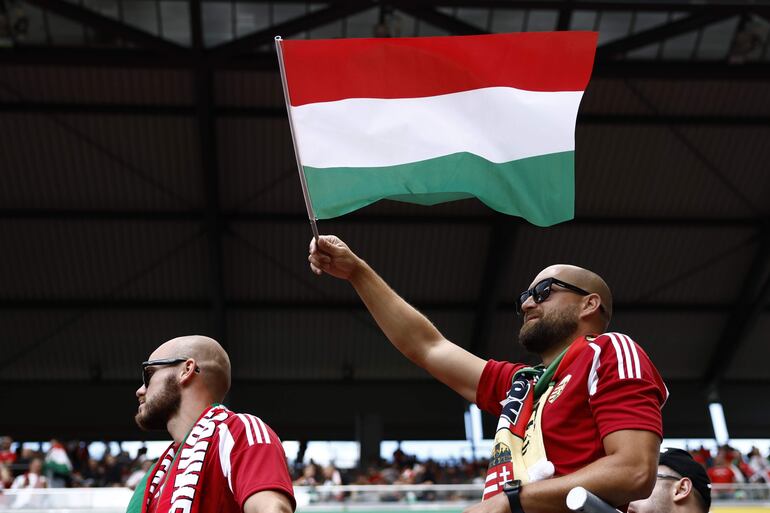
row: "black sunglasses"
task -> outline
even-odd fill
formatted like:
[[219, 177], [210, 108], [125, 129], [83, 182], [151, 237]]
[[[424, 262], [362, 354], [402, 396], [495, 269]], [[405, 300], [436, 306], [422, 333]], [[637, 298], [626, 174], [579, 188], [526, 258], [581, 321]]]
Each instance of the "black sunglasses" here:
[[679, 480], [683, 478], [667, 474], [657, 473], [656, 475], [657, 479], [662, 479]]
[[[148, 371], [148, 367], [155, 366], [163, 366], [174, 365], [185, 362], [190, 358], [171, 358], [152, 360], [142, 362], [142, 378], [145, 388], [149, 387], [149, 383], [152, 376]], [[200, 373], [200, 369], [196, 364], [195, 371], [196, 373]]]
[[522, 315], [522, 304], [531, 296], [536, 304], [544, 301], [550, 296], [552, 285], [558, 285], [572, 292], [585, 296], [591, 293], [578, 287], [554, 278], [547, 278], [537, 283], [533, 288], [520, 293], [516, 301], [515, 308], [518, 315]]

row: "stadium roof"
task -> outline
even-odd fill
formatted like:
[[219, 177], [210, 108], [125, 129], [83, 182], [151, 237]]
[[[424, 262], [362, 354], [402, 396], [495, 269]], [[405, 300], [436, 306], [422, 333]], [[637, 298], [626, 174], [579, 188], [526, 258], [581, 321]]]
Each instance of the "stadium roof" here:
[[663, 413], [668, 437], [708, 437], [712, 433], [706, 405], [709, 398], [721, 398], [733, 437], [764, 437], [770, 428], [770, 410], [754, 407], [756, 398], [770, 396], [770, 224], [770, 3], [715, 3], [551, 0], [263, 2], [259, 1], [45, 0], [0, 0], [0, 275], [0, 395], [9, 413], [0, 417], [0, 431], [21, 439], [43, 437], [136, 439], [142, 436], [132, 422], [140, 363], [163, 339], [198, 332], [219, 338], [233, 357], [232, 407], [259, 413], [286, 439], [353, 439], [359, 414], [379, 414], [387, 439], [463, 438], [463, 401], [393, 351], [346, 284], [311, 275], [305, 262], [310, 233], [299, 187], [272, 42], [275, 34], [290, 38], [430, 35], [568, 29], [599, 30], [600, 42], [594, 76], [582, 102], [577, 128], [575, 221], [544, 230], [494, 213], [473, 199], [429, 208], [385, 201], [319, 226], [342, 237], [453, 340], [483, 357], [529, 359], [517, 346], [513, 298], [547, 263], [572, 262], [598, 271], [611, 284], [617, 301], [613, 329], [631, 334], [653, 358], [673, 394]]

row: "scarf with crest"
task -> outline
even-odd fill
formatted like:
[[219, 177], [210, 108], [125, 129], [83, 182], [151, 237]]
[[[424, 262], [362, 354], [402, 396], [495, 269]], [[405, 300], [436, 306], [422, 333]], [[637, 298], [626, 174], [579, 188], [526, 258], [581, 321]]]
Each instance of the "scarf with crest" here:
[[520, 369], [513, 375], [511, 386], [506, 398], [501, 402], [502, 410], [496, 430], [493, 449], [488, 469], [482, 501], [502, 492], [504, 483], [516, 480], [526, 483], [545, 479], [553, 476], [555, 470], [552, 462], [547, 459], [541, 422], [543, 410], [562, 370], [567, 368], [587, 344], [585, 337], [581, 337], [569, 346], [546, 367], [542, 365]]
[[[187, 435], [182, 445], [176, 451], [173, 443], [166, 449], [161, 457], [136, 488], [127, 509], [127, 513], [149, 513], [151, 503], [156, 502], [154, 509], [156, 513], [183, 511], [187, 513], [200, 513], [200, 492], [203, 485], [202, 474], [206, 458], [210, 453], [213, 438], [219, 425], [234, 414], [222, 405], [215, 404], [205, 411]], [[172, 487], [169, 494], [167, 488]]]

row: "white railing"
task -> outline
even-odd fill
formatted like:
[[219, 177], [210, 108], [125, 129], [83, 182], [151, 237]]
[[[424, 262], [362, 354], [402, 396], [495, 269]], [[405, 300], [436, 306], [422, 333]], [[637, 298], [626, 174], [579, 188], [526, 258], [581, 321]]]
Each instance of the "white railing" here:
[[16, 489], [0, 491], [0, 511], [10, 510], [17, 511], [23, 511], [27, 513], [57, 510], [70, 512], [81, 511], [112, 513], [113, 512], [124, 512], [132, 494], [131, 490], [127, 488], [38, 488], [36, 489]]
[[[300, 513], [317, 511], [352, 512], [364, 512], [368, 510], [387, 511], [407, 511], [411, 510], [457, 512], [480, 500], [483, 486], [479, 484], [425, 484], [421, 485], [342, 485], [298, 486], [294, 487]], [[26, 513], [48, 512], [54, 510], [63, 513], [123, 513], [132, 494], [128, 488], [49, 488], [43, 489], [0, 490], [0, 511], [22, 511]], [[713, 505], [750, 506], [770, 507], [770, 485], [762, 483], [746, 484], [712, 485]]]

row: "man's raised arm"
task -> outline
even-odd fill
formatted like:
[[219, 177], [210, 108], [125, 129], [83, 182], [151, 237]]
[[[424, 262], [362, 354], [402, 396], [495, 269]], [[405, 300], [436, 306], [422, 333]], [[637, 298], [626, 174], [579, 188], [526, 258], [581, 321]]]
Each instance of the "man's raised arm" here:
[[350, 282], [386, 336], [401, 353], [471, 402], [475, 402], [478, 383], [486, 362], [445, 338], [428, 319], [403, 299], [364, 261], [352, 252], [345, 243], [335, 236], [320, 236], [317, 246], [315, 239], [311, 240], [309, 260], [312, 271], [319, 275], [325, 273]]

